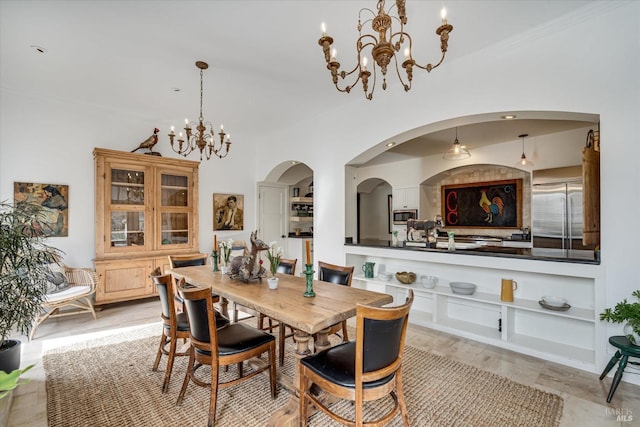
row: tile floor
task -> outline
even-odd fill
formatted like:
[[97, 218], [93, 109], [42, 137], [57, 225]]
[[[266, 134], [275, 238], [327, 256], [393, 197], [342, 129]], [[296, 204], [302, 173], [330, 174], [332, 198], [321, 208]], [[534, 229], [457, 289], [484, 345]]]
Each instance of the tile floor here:
[[[597, 375], [466, 339], [412, 325], [408, 328], [407, 342], [414, 346], [511, 378], [515, 381], [561, 395], [564, 399], [564, 411], [560, 426], [617, 426], [621, 427], [640, 426], [640, 387], [626, 382], [621, 383], [611, 403], [607, 405], [606, 398], [611, 382], [611, 377], [599, 382]], [[39, 327], [35, 339], [30, 342], [23, 336], [22, 366], [36, 362], [35, 367], [25, 375], [31, 382], [21, 386], [15, 391], [12, 406], [9, 414], [8, 427], [47, 427], [45, 377], [41, 361], [43, 348], [76, 339], [84, 339], [87, 334], [98, 335], [114, 329], [159, 322], [159, 303], [153, 299], [144, 301], [110, 305], [99, 311], [97, 321], [86, 315], [72, 316], [49, 320]], [[638, 375], [640, 370], [628, 370], [630, 375]], [[620, 415], [625, 416], [628, 421], [621, 421]]]

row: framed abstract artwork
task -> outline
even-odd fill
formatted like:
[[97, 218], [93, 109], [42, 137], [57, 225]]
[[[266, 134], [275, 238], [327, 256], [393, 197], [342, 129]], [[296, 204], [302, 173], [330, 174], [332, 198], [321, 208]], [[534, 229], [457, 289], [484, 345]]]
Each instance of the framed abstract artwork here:
[[243, 195], [233, 194], [213, 194], [213, 230], [243, 230], [243, 219], [244, 199]]
[[22, 203], [40, 205], [43, 209], [44, 218], [39, 223], [42, 229], [42, 235], [50, 237], [68, 237], [69, 213], [68, 205], [69, 195], [69, 185], [47, 184], [14, 182], [14, 202], [16, 205]]

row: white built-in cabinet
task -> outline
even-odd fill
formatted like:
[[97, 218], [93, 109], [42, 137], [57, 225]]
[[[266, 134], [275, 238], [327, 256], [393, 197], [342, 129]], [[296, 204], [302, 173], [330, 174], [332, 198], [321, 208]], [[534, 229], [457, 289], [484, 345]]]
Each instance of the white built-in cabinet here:
[[[375, 262], [375, 278], [354, 277], [352, 286], [389, 294], [394, 297], [394, 304], [404, 302], [410, 288], [414, 290], [414, 302], [408, 320], [412, 323], [593, 372], [597, 372], [606, 361], [606, 336], [597, 316], [601, 309], [603, 278], [601, 265], [427, 252], [354, 246], [345, 246], [347, 265], [354, 265], [357, 273], [365, 262]], [[413, 271], [419, 275], [434, 275], [440, 280], [434, 289], [424, 288], [419, 279], [410, 286], [393, 279], [388, 283], [377, 278], [377, 271]], [[566, 298], [571, 307], [568, 311], [554, 311], [543, 308], [538, 302], [544, 294]], [[501, 278], [510, 278], [519, 282], [513, 303], [500, 300]], [[477, 291], [471, 296], [453, 294], [448, 285], [453, 281], [471, 282], [478, 286]]]
[[411, 187], [409, 188], [400, 188], [392, 190], [392, 201], [393, 209], [419, 209], [419, 187]]

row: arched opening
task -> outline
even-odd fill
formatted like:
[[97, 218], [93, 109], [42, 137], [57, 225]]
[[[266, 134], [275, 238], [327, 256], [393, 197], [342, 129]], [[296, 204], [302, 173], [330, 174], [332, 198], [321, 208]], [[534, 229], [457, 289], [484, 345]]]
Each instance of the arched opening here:
[[382, 241], [389, 240], [392, 229], [391, 211], [392, 209], [392, 187], [388, 182], [382, 179], [375, 178], [371, 178], [359, 184], [357, 188], [357, 242], [374, 241]]
[[[595, 235], [597, 240], [583, 239], [583, 233], [576, 232], [586, 224], [583, 214], [582, 195], [590, 200], [589, 204], [599, 206], [599, 185], [583, 185], [585, 139], [592, 129], [599, 133], [599, 116], [595, 114], [560, 112], [518, 111], [493, 113], [455, 118], [413, 129], [380, 142], [355, 158], [347, 165], [355, 179], [356, 194], [347, 194], [347, 197], [361, 197], [361, 184], [383, 181], [390, 185], [393, 196], [393, 209], [407, 208], [416, 209], [419, 219], [432, 220], [438, 215], [443, 216], [442, 194], [445, 186], [499, 182], [516, 179], [521, 194], [516, 201], [518, 212], [516, 221], [507, 225], [492, 221], [491, 213], [486, 212], [487, 222], [457, 227], [449, 224], [449, 230], [461, 235], [478, 235], [496, 238], [503, 242], [512, 239], [527, 240], [518, 243], [518, 247], [539, 248], [538, 254], [556, 256], [556, 249], [561, 256], [573, 258], [593, 257], [593, 251], [599, 243], [599, 207], [588, 222], [597, 229], [584, 232], [584, 236]], [[571, 181], [572, 186], [565, 186], [564, 195], [559, 191], [552, 203], [542, 203], [547, 197], [534, 197], [534, 191], [550, 181]], [[451, 146], [457, 136], [472, 154], [470, 158], [452, 161], [443, 159], [443, 155]], [[353, 212], [348, 202], [345, 206], [347, 218], [357, 216], [359, 224], [371, 223], [364, 215], [379, 216], [382, 208]], [[384, 235], [385, 227], [378, 225], [378, 231], [367, 230], [367, 234], [359, 233], [361, 238]], [[399, 240], [407, 239], [406, 226], [395, 226], [391, 228], [398, 233]], [[525, 167], [517, 165], [523, 152], [535, 164]], [[572, 235], [559, 234], [557, 230], [572, 230]], [[482, 207], [479, 200], [476, 204], [469, 202], [469, 206], [478, 209]], [[511, 120], [504, 119], [508, 114], [517, 117]], [[527, 133], [526, 144], [520, 137]], [[567, 170], [573, 173], [570, 177], [564, 175]], [[491, 204], [485, 204], [484, 209], [491, 209]], [[383, 205], [380, 197], [377, 205]], [[402, 202], [398, 198], [409, 199]], [[597, 149], [599, 157], [599, 139]]]
[[[303, 163], [295, 161], [286, 161], [273, 168], [264, 181], [258, 184], [258, 221], [260, 234], [265, 241], [270, 242], [275, 241], [283, 249], [283, 258], [302, 260], [307, 239], [312, 243], [314, 228], [313, 205], [313, 170]], [[301, 261], [296, 265], [302, 265]]]

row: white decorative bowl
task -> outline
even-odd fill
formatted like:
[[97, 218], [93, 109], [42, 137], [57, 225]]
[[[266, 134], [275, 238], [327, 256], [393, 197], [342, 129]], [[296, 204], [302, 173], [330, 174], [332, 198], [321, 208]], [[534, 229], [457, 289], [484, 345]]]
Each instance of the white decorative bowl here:
[[438, 281], [438, 278], [434, 276], [424, 275], [422, 276], [421, 277], [421, 281], [424, 288], [431, 289], [435, 287]]
[[378, 278], [383, 281], [390, 281], [393, 277], [393, 273], [389, 272], [379, 272], [378, 274]]
[[563, 307], [567, 302], [567, 300], [563, 298], [554, 296], [543, 296], [542, 299], [544, 303], [550, 306], [557, 307]]
[[476, 292], [477, 285], [471, 283], [463, 282], [450, 282], [450, 286], [453, 293], [464, 295], [471, 295]]

